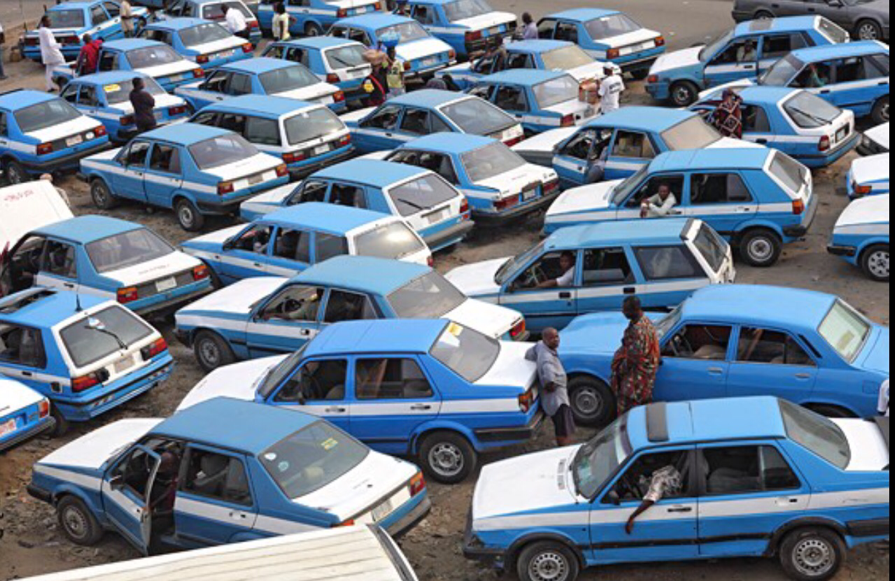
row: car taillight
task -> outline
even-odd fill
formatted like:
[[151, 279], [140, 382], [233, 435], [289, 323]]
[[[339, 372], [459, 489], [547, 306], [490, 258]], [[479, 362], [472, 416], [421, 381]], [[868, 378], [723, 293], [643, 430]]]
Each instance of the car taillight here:
[[194, 78], [202, 78], [206, 75], [203, 69], [199, 68], [200, 69], [194, 69], [192, 73]]
[[277, 177], [281, 178], [289, 175], [289, 170], [286, 164], [282, 164], [276, 167], [276, 173]]
[[665, 46], [666, 42], [664, 36], [660, 36], [656, 38], [655, 43], [657, 47]]
[[607, 60], [610, 60], [619, 58], [620, 54], [620, 50], [615, 48], [612, 48], [607, 50]]
[[482, 31], [469, 31], [465, 33], [465, 38], [467, 42], [477, 41], [482, 39], [483, 35]]
[[148, 346], [141, 349], [141, 355], [144, 361], [148, 361], [168, 350], [168, 345], [164, 338], [160, 338]]
[[53, 153], [54, 148], [52, 143], [44, 143], [38, 145], [36, 149], [37, 155], [47, 155]]
[[307, 159], [307, 154], [303, 151], [299, 151], [301, 152], [285, 153], [283, 154], [282, 159], [288, 164], [298, 163]]
[[107, 130], [104, 125], [103, 127], [102, 125], [93, 130], [95, 137], [103, 137], [107, 135]]
[[799, 198], [798, 200], [794, 200], [792, 206], [792, 210], [794, 215], [800, 215], [804, 213], [806, 209], [805, 201]]
[[427, 259], [427, 264], [430, 268], [434, 268], [435, 262], [434, 257], [430, 255]]
[[528, 413], [531, 409], [534, 403], [534, 394], [531, 389], [525, 393], [518, 396], [518, 401], [520, 410], [524, 413]]
[[347, 520], [342, 522], [335, 526], [338, 527], [352, 527], [356, 525], [355, 520], [351, 519], [352, 520]]
[[831, 147], [831, 138], [828, 136], [823, 136], [819, 142], [819, 151], [823, 152], [828, 151]]
[[525, 335], [526, 331], [526, 323], [524, 319], [522, 319], [512, 328], [510, 332], [510, 336], [512, 339], [517, 340]]
[[327, 83], [334, 84], [341, 82], [341, 81], [340, 77], [336, 74], [335, 73], [331, 73], [327, 75], [326, 80]]
[[427, 489], [427, 485], [424, 477], [422, 473], [418, 473], [410, 480], [410, 491], [412, 498], [422, 493]]
[[40, 41], [38, 37], [29, 37], [25, 39], [25, 45], [28, 46], [39, 46]]
[[207, 279], [210, 275], [209, 268], [204, 264], [193, 268], [192, 272], [192, 276], [195, 281], [199, 281]]
[[71, 383], [71, 390], [75, 393], [79, 393], [102, 384], [98, 373], [92, 373], [81, 377], [72, 378]]
[[873, 190], [871, 185], [857, 185], [854, 190], [855, 196], [860, 197], [866, 196], [871, 194]]
[[50, 414], [50, 404], [49, 400], [45, 399], [40, 402], [38, 406], [39, 416], [42, 419], [48, 417]]
[[231, 194], [235, 192], [235, 187], [233, 182], [222, 182], [218, 184], [218, 195], [224, 195]]
[[374, 10], [377, 11], [381, 11], [382, 9], [382, 4], [378, 2], [374, 4]]
[[559, 187], [559, 180], [557, 179], [546, 183], [543, 187], [543, 191], [544, 195], [550, 194], [556, 191]]
[[58, 39], [59, 43], [63, 45], [81, 45], [81, 39], [76, 36], [65, 36]]
[[563, 117], [561, 121], [561, 127], [571, 127], [575, 125], [575, 117], [572, 113]]
[[504, 142], [506, 146], [511, 147], [512, 147], [519, 144], [520, 143], [524, 140], [524, 135], [520, 135], [520, 136], [507, 140]]
[[122, 126], [127, 126], [134, 125], [135, 123], [135, 117], [132, 115], [126, 115], [128, 116], [121, 117], [119, 121]]
[[247, 23], [249, 29], [258, 29], [259, 27], [259, 22], [253, 20]]
[[340, 102], [344, 102], [346, 100], [345, 93], [342, 91], [337, 91], [333, 96], [334, 101], [338, 103]]
[[495, 209], [499, 210], [505, 210], [514, 207], [518, 205], [520, 201], [520, 195], [512, 196], [494, 202]]
[[196, 57], [196, 62], [199, 64], [205, 64], [209, 63], [210, 60], [208, 55], [200, 55]]
[[647, 83], [654, 84], [659, 82], [659, 78], [658, 75], [649, 75], [647, 79]]
[[125, 304], [133, 302], [138, 300], [139, 296], [138, 287], [126, 287], [118, 289], [117, 294], [117, 301], [121, 304]]
[[337, 11], [337, 17], [340, 18], [346, 18], [349, 14], [348, 9], [342, 8]]
[[168, 109], [168, 114], [172, 117], [184, 114], [188, 111], [186, 106], [176, 106]]
[[454, 50], [450, 50], [448, 53], [449, 60], [454, 60], [457, 58], [457, 54]]
[[339, 147], [344, 147], [350, 145], [352, 141], [352, 138], [350, 134], [344, 136], [340, 139], [338, 143]]
[[460, 210], [461, 214], [466, 214], [469, 212], [470, 208], [468, 199], [464, 197], [461, 202]]
[[253, 52], [255, 48], [253, 44], [249, 43], [246, 43], [242, 45], [242, 49], [244, 53], [249, 53]]
[[412, 69], [412, 63], [408, 61], [404, 63], [404, 67], [405, 71], [411, 71]]

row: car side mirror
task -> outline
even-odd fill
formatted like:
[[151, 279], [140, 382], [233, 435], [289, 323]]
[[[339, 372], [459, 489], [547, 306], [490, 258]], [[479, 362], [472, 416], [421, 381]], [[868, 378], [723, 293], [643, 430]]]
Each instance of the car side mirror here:
[[613, 490], [608, 493], [607, 498], [608, 501], [615, 506], [621, 506], [621, 498], [617, 491]]
[[124, 488], [125, 482], [124, 476], [119, 474], [115, 476], [111, 479], [109, 483], [112, 490], [118, 491]]

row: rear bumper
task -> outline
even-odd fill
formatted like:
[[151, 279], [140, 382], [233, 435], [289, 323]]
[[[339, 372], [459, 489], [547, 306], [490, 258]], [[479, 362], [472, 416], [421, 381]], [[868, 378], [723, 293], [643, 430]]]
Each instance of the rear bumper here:
[[459, 243], [465, 238], [474, 227], [474, 222], [470, 220], [466, 220], [456, 225], [436, 233], [424, 239], [426, 243], [433, 252], [444, 249]]
[[432, 507], [431, 501], [428, 494], [419, 494], [420, 498], [409, 502], [407, 508], [403, 509], [403, 514], [396, 515], [396, 520], [383, 527], [392, 537], [396, 537], [406, 532], [413, 527], [428, 515]]
[[54, 418], [48, 417], [31, 426], [27, 429], [14, 435], [10, 438], [0, 442], [0, 452], [10, 449], [24, 442], [45, 432], [50, 431], [55, 428], [56, 422]]
[[843, 157], [852, 150], [856, 146], [860, 139], [860, 135], [856, 133], [849, 140], [840, 144], [833, 150], [822, 154], [812, 155], [802, 155], [796, 157], [805, 165], [812, 168], [824, 167], [834, 163]]
[[110, 141], [106, 138], [96, 145], [92, 147], [83, 149], [77, 152], [42, 162], [34, 161], [20, 161], [21, 165], [30, 173], [35, 174], [51, 173], [55, 172], [78, 169], [81, 160], [86, 157], [102, 152], [113, 147]]
[[790, 238], [799, 239], [807, 235], [816, 218], [819, 206], [819, 198], [816, 194], [813, 195], [806, 215], [800, 224], [784, 228], [784, 235]]
[[354, 150], [353, 146], [347, 146], [346, 148], [342, 148], [323, 156], [311, 160], [307, 162], [300, 162], [289, 165], [290, 176], [294, 180], [302, 179], [324, 168], [350, 159], [354, 154]]
[[511, 445], [515, 443], [523, 442], [534, 438], [540, 429], [546, 416], [542, 409], [538, 411], [529, 423], [524, 426], [508, 428], [482, 429], [474, 431], [476, 438], [483, 444], [487, 445], [489, 448], [504, 445]]
[[127, 305], [138, 314], [142, 316], [167, 314], [176, 310], [182, 305], [192, 302], [214, 291], [210, 278], [204, 281], [174, 291], [168, 295], [162, 294], [150, 297], [134, 302], [133, 306]]
[[511, 221], [515, 220], [527, 214], [538, 211], [549, 205], [558, 198], [561, 192], [558, 187], [555, 193], [540, 197], [536, 200], [518, 206], [508, 211], [499, 213], [478, 211], [474, 208], [472, 210], [473, 218], [477, 223], [488, 226], [499, 226]]

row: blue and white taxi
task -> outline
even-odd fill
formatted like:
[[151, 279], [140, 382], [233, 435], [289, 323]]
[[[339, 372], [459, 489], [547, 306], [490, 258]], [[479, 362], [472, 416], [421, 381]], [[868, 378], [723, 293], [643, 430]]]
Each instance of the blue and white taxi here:
[[890, 203], [889, 194], [853, 201], [840, 216], [835, 226], [828, 250], [831, 254], [841, 257], [853, 265], [861, 267], [864, 273], [873, 280], [880, 282], [890, 282]]
[[[852, 111], [842, 109], [802, 89], [764, 86], [752, 86], [734, 90], [742, 100], [741, 106], [743, 129], [742, 140], [764, 145], [780, 150], [809, 167], [814, 168], [826, 167], [837, 161], [854, 149], [860, 139], [860, 134], [856, 131], [855, 116]], [[705, 116], [709, 121], [723, 98], [724, 89], [718, 89], [701, 98], [691, 109]]]
[[55, 421], [50, 412], [50, 404], [49, 399], [21, 383], [13, 380], [0, 377], [0, 452], [10, 449], [30, 439], [55, 428]]
[[178, 88], [175, 92], [189, 102], [195, 111], [230, 98], [246, 95], [259, 95], [274, 96], [325, 105], [338, 112], [346, 109], [344, 93], [335, 86], [321, 81], [308, 68], [301, 64], [288, 62], [280, 59], [256, 58], [250, 60], [224, 65], [209, 73], [206, 79]]
[[871, 196], [890, 194], [890, 153], [885, 153], [866, 157], [859, 158], [854, 160], [847, 175], [847, 191], [850, 198], [855, 199]]
[[109, 147], [109, 139], [106, 128], [97, 120], [87, 116], [58, 96], [32, 90], [16, 90], [0, 94], [0, 163], [7, 179], [12, 185], [27, 182], [41, 174], [76, 169], [81, 159]]
[[97, 545], [107, 531], [117, 533], [145, 555], [157, 547], [193, 549], [351, 525], [378, 525], [392, 534], [403, 532], [425, 517], [430, 509], [426, 483], [418, 469], [408, 462], [374, 452], [338, 428], [310, 415], [224, 398], [194, 406], [167, 419], [127, 419], [102, 427], [46, 456], [34, 465], [28, 493], [55, 508], [62, 533], [73, 543], [84, 546]]
[[170, 311], [211, 291], [210, 273], [201, 261], [178, 251], [153, 231], [140, 225], [105, 216], [87, 215], [56, 222], [51, 219], [27, 233], [5, 255], [0, 266], [0, 297], [38, 286], [81, 293], [113, 300], [142, 315]]
[[[741, 258], [752, 267], [770, 267], [778, 262], [785, 244], [794, 243], [806, 235], [814, 221], [820, 202], [813, 190], [813, 179], [809, 169], [781, 151], [760, 147], [745, 149], [716, 149], [669, 152], [657, 156], [652, 162], [624, 181], [611, 181], [565, 191], [548, 210], [543, 231], [550, 233], [573, 224], [587, 224], [606, 221], [638, 219], [647, 211], [647, 220], [661, 220], [665, 216], [684, 216], [702, 219], [739, 249]], [[657, 197], [666, 187], [673, 197], [673, 207], [664, 207]]]
[[[65, 58], [76, 59], [82, 47], [85, 35], [89, 34], [94, 40], [99, 39], [108, 41], [124, 38], [120, 15], [120, 2], [116, 0], [81, 0], [59, 3], [46, 9], [46, 14], [50, 20], [50, 28], [58, 43]], [[24, 33], [23, 57], [41, 63], [39, 31], [35, 29]], [[144, 7], [134, 6], [131, 10], [136, 21], [144, 21], [150, 12]]]
[[629, 221], [563, 228], [532, 248], [515, 257], [492, 260], [462, 266], [448, 273], [446, 278], [468, 296], [506, 306], [522, 313], [530, 330], [540, 332], [549, 327], [561, 329], [579, 315], [602, 311], [619, 311], [626, 296], [639, 295], [647, 309], [660, 310], [677, 306], [696, 290], [709, 285], [732, 283], [736, 277], [731, 248], [712, 228], [698, 220], [671, 219], [643, 228], [640, 222]]
[[[291, 19], [290, 26], [290, 33], [294, 36], [300, 36], [312, 39], [324, 35], [329, 28], [339, 20], [382, 11], [382, 2], [378, 0], [294, 0], [284, 4]], [[258, 18], [263, 33], [276, 37], [273, 30], [273, 23], [276, 12], [277, 0], [261, 0], [258, 7]]]
[[426, 77], [455, 64], [457, 60], [457, 53], [450, 45], [432, 35], [418, 22], [414, 19], [392, 14], [369, 14], [339, 20], [328, 31], [327, 36], [357, 41], [368, 47], [395, 45], [397, 57], [404, 62], [406, 79]]
[[864, 132], [861, 142], [857, 148], [858, 153], [863, 156], [870, 156], [889, 152], [890, 130], [889, 123], [888, 122], [876, 126]]
[[326, 106], [280, 97], [247, 95], [231, 98], [204, 108], [192, 117], [191, 123], [229, 129], [239, 134], [264, 153], [282, 159], [287, 165], [292, 178], [302, 178], [320, 169], [349, 159], [354, 153], [350, 131], [340, 118]]
[[424, 89], [409, 94], [394, 98], [375, 109], [364, 109], [341, 116], [351, 130], [355, 146], [360, 152], [367, 153], [390, 150], [419, 137], [437, 133], [456, 133], [487, 136], [501, 141], [510, 147], [519, 143], [526, 137], [520, 120], [481, 98], [449, 91]]
[[[785, 401], [763, 397], [656, 404], [634, 409], [586, 444], [521, 457], [485, 466], [476, 487], [464, 548], [466, 556], [491, 562], [500, 569], [518, 573], [520, 581], [577, 580], [583, 569], [618, 563], [667, 562], [777, 556], [784, 572], [794, 581], [827, 581], [842, 569], [850, 548], [889, 539], [889, 420], [829, 420]], [[662, 475], [681, 482], [643, 512], [651, 481]], [[625, 526], [637, 512], [631, 528]]]
[[197, 18], [173, 18], [153, 22], [145, 26], [140, 33], [141, 38], [165, 43], [174, 48], [177, 53], [207, 70], [233, 62], [254, 58], [254, 44], [232, 34], [220, 24]]
[[133, 106], [130, 100], [134, 79], [139, 78], [143, 80], [145, 90], [154, 97], [156, 105], [154, 111], [157, 122], [160, 126], [185, 121], [189, 115], [186, 101], [168, 93], [153, 79], [141, 73], [129, 71], [116, 71], [79, 77], [71, 81], [61, 92], [61, 97], [83, 113], [102, 122], [111, 140], [117, 143], [125, 143], [137, 135], [137, 129]]
[[580, 8], [549, 14], [538, 23], [539, 36], [543, 39], [552, 39], [572, 42], [579, 45], [595, 59], [604, 62], [611, 62], [621, 67], [624, 72], [630, 73], [636, 78], [645, 78], [652, 63], [666, 51], [666, 42], [664, 36], [659, 32], [645, 28], [625, 13], [614, 10], [598, 8]]
[[532, 344], [498, 341], [457, 323], [443, 320], [347, 321], [328, 328], [301, 350], [289, 356], [241, 363], [220, 369], [207, 376], [187, 396], [179, 409], [187, 409], [198, 403], [223, 396], [243, 399], [320, 416], [382, 453], [413, 457], [429, 477], [446, 484], [458, 484], [474, 473], [481, 453], [510, 445], [524, 443], [534, 437], [543, 418], [538, 399], [536, 364], [525, 357]]
[[669, 101], [677, 107], [688, 107], [697, 100], [700, 91], [742, 79], [755, 79], [792, 51], [809, 47], [845, 43], [851, 41], [849, 33], [831, 21], [821, 16], [804, 16], [750, 21], [739, 24], [710, 43], [666, 54], [659, 58], [650, 69], [645, 90], [656, 100]]
[[[259, 21], [248, 5], [252, 4], [257, 5], [257, 0], [251, 0], [247, 2], [240, 0], [162, 0], [164, 11], [162, 18], [175, 18], [190, 17], [224, 24], [226, 17], [222, 7], [226, 4], [230, 8], [238, 11], [242, 14], [246, 21], [249, 39], [255, 46], [262, 41], [262, 32]], [[157, 2], [160, 0], [140, 0], [144, 2]]]
[[365, 59], [364, 54], [367, 49], [363, 44], [352, 40], [321, 36], [293, 39], [283, 42], [273, 42], [267, 45], [261, 56], [282, 59], [303, 64], [311, 70], [320, 80], [336, 86], [345, 94], [346, 101], [350, 103], [366, 98], [368, 95], [363, 88], [364, 81], [372, 74], [372, 66]]
[[312, 266], [293, 279], [265, 277], [244, 280], [180, 310], [176, 315], [176, 335], [186, 345], [192, 347], [201, 366], [207, 371], [241, 360], [291, 353], [299, 349], [330, 325], [347, 321], [375, 319], [444, 319], [456, 322], [495, 339], [510, 341], [525, 340], [528, 336], [523, 315], [510, 309], [467, 297], [442, 276], [428, 266], [375, 257], [342, 255]]
[[367, 210], [339, 205], [309, 202], [264, 215], [246, 225], [237, 225], [187, 241], [182, 246], [184, 251], [200, 259], [211, 268], [217, 283], [225, 285], [247, 278], [267, 276], [292, 277], [312, 266], [340, 255], [373, 256], [427, 265], [431, 265], [432, 255], [422, 238], [402, 219]]
[[387, 161], [428, 169], [438, 174], [460, 190], [469, 202], [473, 218], [478, 223], [497, 224], [518, 219], [550, 204], [560, 193], [558, 176], [553, 170], [528, 163], [521, 157], [499, 141], [485, 137], [452, 133], [441, 133], [421, 138], [407, 143], [385, 157]]
[[527, 136], [534, 135], [557, 128], [579, 126], [593, 119], [599, 112], [597, 106], [580, 99], [580, 82], [568, 73], [559, 71], [528, 70], [516, 69], [498, 73], [484, 78], [467, 92], [493, 103], [508, 113], [520, 119]]
[[37, 287], [0, 299], [0, 374], [24, 383], [50, 399], [58, 433], [65, 432], [70, 422], [85, 422], [113, 409], [164, 382], [171, 373], [174, 363], [161, 334], [127, 308], [108, 299], [45, 288]]
[[404, 6], [404, 13], [413, 18], [432, 34], [450, 45], [462, 59], [487, 48], [488, 43], [497, 39], [504, 41], [513, 37], [517, 27], [517, 16], [512, 13], [497, 11], [485, 0], [408, 0]]
[[263, 153], [239, 135], [225, 129], [192, 124], [166, 126], [141, 135], [122, 148], [102, 153], [82, 160], [79, 177], [90, 185], [93, 202], [100, 209], [111, 209], [121, 200], [132, 200], [151, 206], [173, 209], [181, 228], [191, 232], [202, 230], [206, 216], [234, 214], [238, 209], [239, 203], [256, 194], [289, 182], [289, 170], [282, 160]]

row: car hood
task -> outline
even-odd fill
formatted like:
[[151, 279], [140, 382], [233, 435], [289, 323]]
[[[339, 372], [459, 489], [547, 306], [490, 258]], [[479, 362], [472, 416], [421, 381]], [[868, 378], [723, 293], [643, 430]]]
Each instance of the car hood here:
[[527, 159], [526, 153], [531, 152], [541, 157], [545, 154], [549, 154], [551, 162], [553, 153], [558, 145], [569, 138], [579, 130], [577, 127], [568, 127], [547, 131], [531, 137], [519, 144], [513, 147], [512, 149]]
[[[490, 464], [482, 468], [474, 494], [472, 511], [473, 527], [476, 531], [489, 530], [488, 519], [517, 515], [520, 521], [517, 525], [501, 524], [500, 529], [520, 529], [529, 527], [525, 520], [539, 513], [579, 502], [573, 491], [569, 489], [570, 481], [570, 465], [581, 446], [573, 446], [522, 456]], [[582, 511], [582, 515], [586, 518], [587, 511]]]
[[665, 72], [700, 64], [699, 54], [705, 46], [697, 46], [664, 54], [655, 61], [650, 70], [650, 75], [659, 75]]
[[882, 154], [859, 158], [853, 162], [851, 171], [854, 181], [860, 184], [888, 180], [890, 172], [889, 161], [890, 153]]
[[447, 53], [452, 49], [447, 43], [437, 38], [431, 37], [407, 43], [400, 43], [396, 49], [398, 57], [405, 61], [411, 61], [436, 55], [443, 53]]
[[201, 249], [214, 248], [220, 250], [224, 243], [247, 227], [244, 225], [237, 225], [207, 234], [188, 240], [182, 244], [183, 249], [188, 252], [192, 249]]
[[0, 379], [0, 418], [2, 418], [23, 409], [31, 406], [45, 399], [42, 395], [21, 383], [10, 379]]
[[252, 277], [237, 282], [188, 305], [176, 313], [179, 320], [182, 316], [201, 312], [213, 314], [212, 316], [224, 314], [235, 315], [244, 318], [250, 314], [255, 304], [277, 291], [289, 279], [276, 277]]
[[547, 212], [547, 218], [566, 214], [609, 209], [612, 205], [613, 190], [623, 181], [609, 181], [575, 188], [565, 191], [556, 199]]
[[889, 375], [890, 371], [890, 329], [881, 327], [877, 330], [877, 337], [871, 341], [874, 343], [866, 348], [866, 355], [863, 355], [862, 366], [866, 369]]
[[523, 317], [519, 312], [493, 304], [474, 299], [468, 299], [459, 306], [442, 317], [458, 323], [495, 339], [499, 339], [506, 335]]
[[507, 196], [521, 193], [526, 187], [534, 183], [545, 183], [549, 181], [557, 179], [557, 175], [552, 169], [548, 169], [534, 164], [526, 164], [516, 169], [475, 183], [476, 185], [495, 190]]
[[865, 136], [885, 149], [889, 149], [890, 133], [890, 127], [889, 123], [885, 123], [885, 124], [875, 127], [864, 132]]
[[125, 286], [131, 286], [154, 280], [160, 279], [186, 271], [201, 265], [199, 260], [182, 252], [175, 251], [162, 257], [126, 268], [102, 273], [100, 276], [114, 280]]
[[6, 250], [11, 248], [30, 231], [58, 222], [73, 218], [73, 213], [63, 198], [50, 182], [39, 180], [22, 184], [0, 188], [0, 256]]
[[833, 419], [844, 433], [849, 443], [852, 457], [845, 471], [854, 472], [883, 471], [890, 465], [890, 452], [885, 439], [878, 425], [873, 421], [858, 419]]
[[494, 295], [500, 292], [500, 287], [495, 281], [495, 276], [498, 271], [510, 258], [507, 257], [476, 263], [459, 267], [446, 274], [446, 278], [465, 294], [471, 297]]
[[162, 422], [162, 419], [127, 419], [97, 429], [48, 455], [39, 461], [36, 466], [48, 466], [96, 471], [100, 470], [107, 461], [119, 451], [137, 441]]
[[619, 347], [625, 331], [630, 323], [621, 313], [597, 313], [576, 318], [562, 333], [562, 341], [559, 352], [560, 356], [588, 354], [605, 355], [615, 353]]
[[516, 23], [516, 15], [511, 13], [503, 12], [491, 12], [489, 13], [453, 22], [455, 26], [463, 27], [475, 31], [485, 29], [503, 24]]
[[481, 386], [504, 386], [518, 388], [521, 395], [529, 390], [535, 383], [537, 379], [537, 362], [526, 360], [526, 354], [535, 344], [524, 342], [502, 342], [500, 352], [491, 369], [474, 384]]
[[206, 401], [220, 397], [227, 397], [247, 401], [255, 401], [256, 386], [269, 370], [284, 360], [287, 356], [278, 356], [247, 361], [234, 364], [217, 369], [206, 376], [192, 389], [178, 406], [177, 411], [181, 411]]

